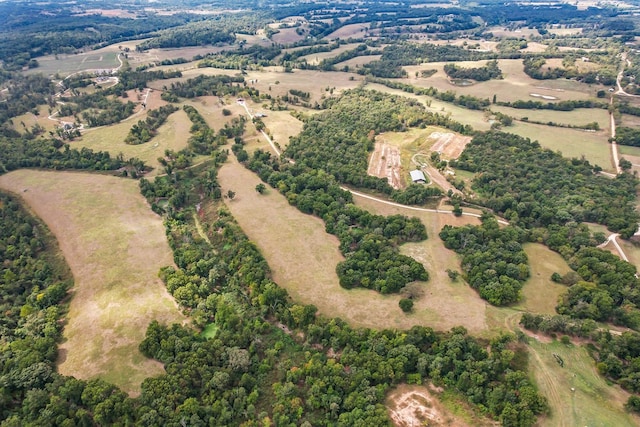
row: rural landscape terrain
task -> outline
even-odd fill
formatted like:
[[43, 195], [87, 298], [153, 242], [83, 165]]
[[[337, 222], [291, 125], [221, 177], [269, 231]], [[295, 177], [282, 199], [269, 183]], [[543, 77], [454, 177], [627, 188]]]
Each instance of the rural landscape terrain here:
[[640, 426], [640, 180], [640, 2], [632, 1], [310, 1], [198, 0], [141, 2], [90, 0], [86, 2], [8, 0], [0, 3], [0, 424], [6, 426], [546, 426]]

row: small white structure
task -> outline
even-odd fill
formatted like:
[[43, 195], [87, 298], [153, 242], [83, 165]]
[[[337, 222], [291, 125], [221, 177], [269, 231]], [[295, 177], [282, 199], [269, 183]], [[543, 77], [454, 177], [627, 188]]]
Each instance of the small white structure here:
[[427, 181], [426, 177], [422, 171], [420, 170], [414, 170], [410, 171], [411, 178], [414, 183], [419, 183], [419, 182], [423, 183], [427, 183]]

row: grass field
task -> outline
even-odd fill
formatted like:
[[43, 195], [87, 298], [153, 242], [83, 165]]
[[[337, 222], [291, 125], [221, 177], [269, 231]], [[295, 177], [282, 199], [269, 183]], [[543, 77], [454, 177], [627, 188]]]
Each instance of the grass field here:
[[328, 52], [320, 52], [307, 55], [298, 59], [301, 60], [306, 60], [308, 64], [314, 65], [318, 65], [321, 61], [325, 59], [332, 58], [346, 51], [355, 49], [360, 44], [356, 43], [347, 44], [341, 45], [339, 47]]
[[[322, 221], [316, 217], [303, 214], [294, 207], [289, 205], [285, 197], [270, 188], [265, 195], [260, 195], [254, 190], [259, 181], [257, 177], [234, 160], [230, 160], [220, 171], [219, 180], [225, 193], [229, 188], [236, 192], [236, 197], [227, 203], [229, 209], [252, 241], [256, 243], [272, 269], [274, 280], [286, 289], [295, 301], [316, 305], [322, 314], [341, 318], [353, 325], [380, 328], [409, 328], [414, 325], [426, 324], [440, 330], [446, 330], [460, 324], [475, 332], [485, 329], [484, 315], [485, 303], [462, 281], [452, 283], [445, 272], [447, 268], [458, 268], [455, 254], [445, 249], [437, 236], [437, 232], [444, 223], [468, 222], [467, 218], [460, 219], [450, 215], [425, 214], [424, 220], [432, 236], [425, 242], [404, 245], [401, 251], [424, 263], [431, 275], [430, 282], [413, 284], [425, 294], [415, 304], [413, 314], [405, 315], [398, 306], [399, 295], [384, 295], [365, 289], [345, 290], [339, 286], [335, 266], [343, 259], [338, 249], [338, 242], [335, 237], [326, 233]], [[368, 201], [359, 199], [356, 204], [383, 214], [396, 213], [400, 208], [388, 206], [371, 207]], [[451, 301], [456, 301], [458, 305], [452, 306]]]
[[163, 172], [158, 158], [164, 156], [165, 149], [178, 150], [186, 147], [191, 122], [184, 111], [179, 110], [169, 116], [166, 123], [159, 128], [156, 136], [146, 143], [137, 145], [128, 145], [124, 141], [132, 125], [145, 118], [141, 116], [135, 120], [129, 120], [107, 127], [85, 132], [81, 138], [71, 143], [71, 147], [87, 147], [97, 151], [107, 151], [114, 156], [122, 152], [125, 158], [137, 157], [142, 160], [148, 165], [154, 168], [147, 176], [152, 176]]
[[517, 119], [521, 119], [525, 116], [529, 120], [543, 123], [554, 122], [558, 124], [578, 126], [587, 124], [593, 122], [597, 122], [602, 130], [609, 134], [610, 122], [608, 111], [603, 109], [576, 109], [572, 111], [535, 110], [519, 109], [495, 105], [491, 105], [491, 110], [506, 114]]
[[[561, 100], [587, 99], [595, 97], [598, 87], [564, 79], [542, 81], [533, 79], [524, 73], [522, 60], [498, 60], [499, 67], [502, 71], [504, 78], [500, 80], [491, 80], [484, 82], [479, 82], [469, 86], [454, 86], [449, 80], [443, 69], [445, 62], [426, 63], [419, 65], [402, 67], [408, 72], [408, 78], [404, 79], [406, 83], [421, 87], [434, 87], [442, 91], [453, 90], [459, 94], [470, 95], [485, 99], [492, 99], [494, 94], [499, 101], [510, 101], [534, 99], [530, 93], [553, 96]], [[437, 73], [428, 78], [415, 77], [415, 73], [428, 69], [436, 69]], [[455, 64], [462, 66], [483, 66], [487, 61], [476, 61], [466, 62], [460, 61]]]
[[302, 131], [304, 123], [291, 115], [290, 111], [269, 111], [265, 110], [267, 116], [262, 118], [262, 120], [265, 124], [267, 129], [272, 136], [273, 141], [278, 143], [283, 149], [288, 146], [290, 138], [297, 135]]
[[142, 379], [164, 373], [162, 365], [143, 356], [138, 350], [148, 325], [154, 319], [164, 322], [183, 322], [184, 318], [157, 275], [160, 267], [173, 264], [172, 254], [167, 242], [161, 218], [154, 214], [140, 194], [136, 181], [95, 174], [20, 170], [0, 177], [0, 186], [21, 196], [35, 213], [46, 223], [56, 237], [73, 274], [75, 283], [64, 333], [64, 341], [59, 348], [59, 373], [84, 379], [99, 377], [115, 384], [132, 395], [139, 393]]
[[[609, 386], [595, 369], [595, 363], [584, 348], [576, 345], [566, 345], [559, 342], [543, 343], [531, 338], [528, 348], [530, 370], [535, 378], [540, 391], [547, 397], [551, 412], [548, 417], [540, 419], [539, 424], [543, 426], [614, 426], [619, 427], [640, 425], [640, 418], [632, 416], [624, 411], [623, 406], [629, 395], [617, 386]], [[559, 355], [564, 360], [564, 367], [559, 366], [554, 357], [554, 353]]]
[[513, 126], [508, 127], [503, 130], [537, 141], [544, 147], [552, 150], [561, 152], [564, 157], [571, 158], [580, 158], [583, 156], [592, 164], [601, 166], [605, 171], [614, 172], [615, 170], [612, 161], [610, 147], [608, 140], [608, 136], [606, 131], [593, 132], [588, 132], [580, 130], [547, 126], [521, 122], [515, 122]]
[[567, 291], [567, 287], [563, 285], [555, 283], [550, 280], [551, 275], [556, 272], [562, 275], [572, 270], [558, 253], [552, 251], [542, 244], [533, 243], [529, 243], [524, 245], [525, 252], [527, 253], [531, 270], [531, 276], [525, 284], [522, 290], [523, 298], [521, 302], [515, 307], [530, 312], [542, 314], [556, 314], [555, 307], [557, 305], [558, 297]]

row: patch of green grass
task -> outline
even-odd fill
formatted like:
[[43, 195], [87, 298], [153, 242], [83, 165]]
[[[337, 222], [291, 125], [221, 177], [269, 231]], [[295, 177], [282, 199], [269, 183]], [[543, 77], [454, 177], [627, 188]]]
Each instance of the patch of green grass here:
[[[558, 341], [546, 344], [532, 339], [529, 345], [529, 364], [541, 392], [547, 397], [552, 413], [540, 421], [542, 426], [638, 426], [638, 418], [633, 417], [624, 411], [623, 406], [629, 395], [617, 386], [610, 386], [596, 371], [594, 361], [583, 347], [575, 345], [565, 345]], [[560, 356], [564, 362], [564, 368], [559, 365], [553, 354]]]
[[207, 325], [206, 326], [201, 333], [201, 335], [205, 338], [210, 339], [215, 337], [219, 328], [216, 324], [212, 323], [211, 323]]
[[607, 110], [594, 108], [588, 109], [576, 109], [572, 111], [534, 110], [520, 109], [495, 105], [491, 105], [491, 110], [506, 114], [517, 119], [521, 119], [525, 116], [530, 121], [545, 123], [552, 122], [564, 125], [581, 126], [593, 122], [597, 122], [601, 130], [608, 130], [610, 125], [609, 115]]
[[522, 291], [523, 295], [523, 300], [514, 308], [520, 308], [529, 312], [543, 314], [555, 314], [555, 307], [557, 304], [558, 297], [566, 292], [567, 287], [563, 285], [552, 282], [550, 276], [555, 272], [562, 274], [572, 271], [562, 257], [557, 253], [552, 251], [542, 244], [532, 243], [524, 244], [525, 251], [529, 259], [529, 263], [531, 271], [531, 276], [525, 284]]
[[595, 132], [587, 132], [580, 130], [546, 126], [529, 123], [517, 122], [512, 126], [503, 129], [504, 131], [516, 134], [539, 142], [542, 147], [561, 152], [564, 157], [569, 158], [581, 158], [584, 156], [591, 164], [598, 165], [605, 171], [615, 172], [611, 158], [611, 152], [607, 133], [603, 131]]

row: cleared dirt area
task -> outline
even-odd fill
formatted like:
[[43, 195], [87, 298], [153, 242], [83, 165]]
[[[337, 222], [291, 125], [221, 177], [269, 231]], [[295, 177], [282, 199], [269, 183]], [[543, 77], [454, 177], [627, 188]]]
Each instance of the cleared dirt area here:
[[74, 276], [75, 284], [64, 331], [64, 341], [59, 348], [58, 370], [62, 374], [84, 379], [99, 377], [116, 384], [131, 395], [139, 394], [141, 381], [164, 372], [162, 364], [146, 358], [137, 350], [149, 323], [154, 319], [163, 323], [184, 322], [184, 317], [158, 277], [160, 267], [173, 264], [171, 251], [167, 242], [161, 218], [152, 212], [141, 195], [136, 181], [101, 175], [81, 173], [20, 170], [0, 176], [0, 186], [21, 196], [35, 213], [46, 223], [57, 239]]
[[391, 145], [379, 142], [376, 141], [374, 151], [370, 156], [368, 169], [367, 171], [368, 175], [382, 178], [386, 178], [388, 182], [393, 188], [398, 189], [402, 188], [404, 183], [402, 177], [402, 172], [400, 152], [399, 148]]
[[[387, 398], [387, 406], [389, 414], [393, 424], [397, 427], [434, 426], [469, 427], [472, 425], [460, 418], [450, 413], [432, 392], [429, 388], [421, 386], [401, 385], [392, 391]], [[487, 425], [474, 423], [473, 425]]]
[[434, 152], [439, 152], [444, 159], [457, 159], [463, 151], [466, 146], [472, 139], [470, 136], [464, 136], [449, 132], [433, 132], [428, 138], [434, 141], [430, 151]]

